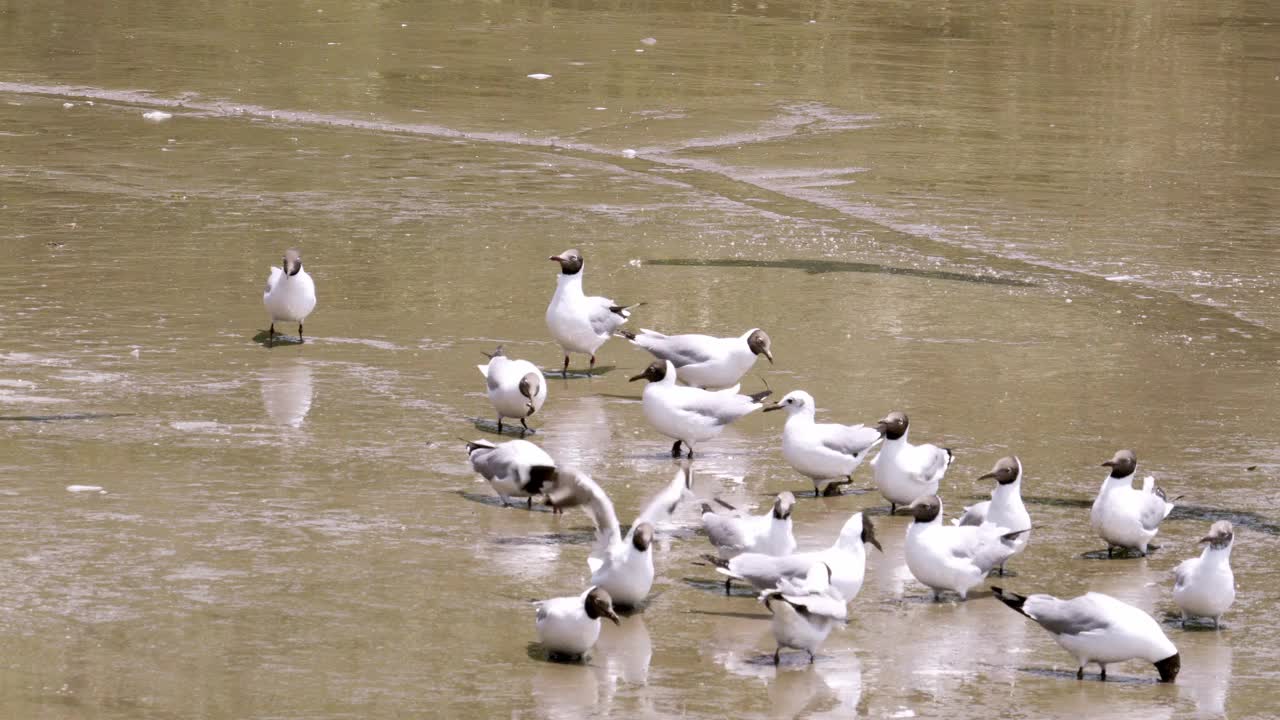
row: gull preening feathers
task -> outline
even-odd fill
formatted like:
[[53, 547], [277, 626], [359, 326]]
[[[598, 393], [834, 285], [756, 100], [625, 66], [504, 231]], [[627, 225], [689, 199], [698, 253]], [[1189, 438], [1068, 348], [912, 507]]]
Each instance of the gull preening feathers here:
[[600, 631], [600, 618], [604, 617], [619, 625], [620, 620], [613, 608], [610, 596], [606, 591], [593, 586], [581, 595], [555, 598], [536, 602], [535, 627], [538, 639], [553, 657], [581, 658], [596, 644]]
[[271, 319], [268, 342], [273, 342], [276, 334], [274, 326], [275, 322], [296, 322], [298, 326], [299, 340], [303, 340], [303, 322], [316, 306], [315, 282], [303, 268], [301, 254], [297, 249], [288, 249], [282, 261], [283, 268], [272, 266], [263, 295], [264, 305]]
[[832, 570], [831, 583], [846, 601], [850, 601], [859, 593], [865, 577], [866, 555], [864, 543], [869, 543], [883, 551], [874, 533], [874, 524], [861, 512], [857, 512], [847, 520], [835, 542], [827, 549], [780, 556], [774, 556], [757, 553], [744, 553], [727, 560], [709, 554], [703, 557], [717, 568], [717, 572], [727, 576], [725, 587], [726, 594], [730, 593], [732, 580], [750, 583], [758, 592], [779, 587], [794, 589], [816, 563], [824, 563]]
[[590, 355], [590, 368], [595, 368], [595, 353], [630, 316], [630, 309], [636, 305], [622, 306], [607, 298], [598, 296], [586, 296], [583, 289], [583, 257], [577, 249], [570, 249], [548, 259], [559, 263], [561, 271], [557, 279], [557, 287], [546, 312], [546, 321], [551, 334], [564, 352], [563, 374], [567, 378], [570, 352]]
[[555, 478], [556, 462], [541, 448], [531, 442], [523, 440], [514, 440], [496, 445], [486, 440], [467, 441], [468, 456], [473, 470], [487, 481], [505, 506], [510, 506], [510, 497], [528, 497], [527, 507], [531, 510], [533, 498], [549, 490], [549, 483]]
[[1144, 478], [1141, 490], [1132, 486], [1137, 464], [1136, 455], [1132, 450], [1118, 450], [1111, 460], [1102, 463], [1103, 467], [1112, 468], [1092, 506], [1090, 517], [1093, 530], [1108, 543], [1108, 558], [1116, 547], [1135, 550], [1145, 557], [1150, 542], [1158, 532], [1159, 525], [1173, 510], [1174, 504], [1166, 499], [1165, 492], [1155, 484], [1155, 479], [1150, 476]]
[[1198, 541], [1207, 545], [1200, 557], [1185, 559], [1175, 570], [1174, 600], [1182, 612], [1184, 627], [1188, 619], [1199, 617], [1213, 618], [1215, 629], [1219, 626], [1220, 618], [1234, 602], [1236, 593], [1233, 572], [1230, 565], [1230, 557], [1234, 536], [1232, 524], [1228, 521], [1217, 521], [1212, 525], [1208, 534]]
[[777, 556], [791, 554], [797, 545], [793, 535], [791, 514], [796, 500], [789, 491], [778, 495], [769, 511], [760, 516], [729, 516], [717, 514], [709, 504], [703, 503], [702, 525], [712, 545], [716, 547], [720, 558], [727, 559], [750, 552]]
[[934, 599], [939, 599], [942, 591], [954, 591], [964, 601], [969, 591], [983, 581], [992, 569], [1004, 563], [1016, 550], [1016, 537], [1029, 531], [1030, 527], [1016, 529], [1004, 528], [988, 522], [978, 526], [955, 526], [942, 524], [942, 503], [938, 495], [919, 497], [908, 506], [915, 518], [907, 530], [904, 551], [907, 567], [917, 580], [931, 589]]
[[645, 416], [659, 432], [675, 440], [672, 449], [672, 457], [679, 457], [682, 443], [688, 447], [688, 456], [692, 458], [695, 443], [717, 437], [727, 425], [763, 407], [761, 401], [772, 392], [767, 390], [748, 396], [739, 394], [739, 385], [716, 391], [709, 391], [694, 387], [678, 385], [676, 371], [671, 361], [655, 361], [648, 366], [644, 372], [630, 378], [631, 382], [644, 379], [649, 381], [642, 394], [642, 405]]
[[501, 345], [492, 354], [484, 353], [490, 363], [476, 366], [486, 378], [487, 396], [498, 414], [497, 428], [501, 434], [504, 417], [518, 418], [524, 430], [529, 430], [526, 420], [544, 405], [547, 395], [547, 385], [541, 370], [528, 360], [507, 358]]
[[620, 329], [619, 333], [633, 344], [645, 349], [658, 359], [672, 362], [678, 371], [680, 380], [687, 384], [706, 389], [723, 388], [735, 385], [754, 364], [758, 355], [763, 355], [773, 364], [770, 338], [763, 330], [755, 328], [737, 337], [722, 338], [699, 334], [666, 335], [652, 330], [642, 329], [636, 334]]
[[774, 655], [774, 665], [780, 664], [780, 653], [783, 647], [802, 650], [808, 653], [810, 664], [814, 662], [817, 650], [835, 626], [847, 622], [847, 602], [831, 582], [833, 572], [829, 564], [818, 562], [810, 568], [803, 583], [789, 589], [778, 588], [761, 592], [760, 601], [771, 612], [771, 627], [777, 646]]
[[[845, 425], [815, 422], [816, 407], [814, 399], [808, 392], [797, 390], [789, 393], [778, 402], [765, 407], [763, 411], [786, 410], [789, 415], [784, 425], [782, 444], [782, 456], [795, 470], [813, 481], [815, 495], [838, 495], [840, 485], [852, 482], [852, 474], [868, 455], [870, 450], [882, 441], [880, 430], [862, 425]], [[824, 490], [819, 484], [828, 481]]]
[[[1009, 456], [998, 460], [991, 472], [982, 475], [978, 479], [995, 479], [997, 483], [992, 492], [992, 499], [965, 508], [962, 517], [952, 521], [953, 525], [978, 526], [988, 522], [1004, 528], [1032, 528], [1031, 520], [1021, 496], [1022, 464], [1016, 456]], [[1014, 554], [1022, 553], [1029, 541], [1030, 531], [1016, 537]], [[999, 574], [1004, 575], [1004, 561], [996, 567]]]
[[648, 501], [624, 537], [621, 532], [614, 505], [601, 487], [585, 474], [572, 470], [559, 470], [548, 497], [548, 503], [557, 508], [582, 507], [596, 526], [596, 543], [588, 559], [588, 566], [592, 573], [591, 583], [607, 591], [616, 605], [627, 608], [638, 607], [650, 592], [654, 578], [652, 546], [656, 525], [669, 519], [691, 485], [691, 476], [688, 467], [682, 467], [665, 487]]
[[1155, 665], [1162, 682], [1174, 682], [1180, 668], [1180, 657], [1176, 648], [1153, 618], [1142, 610], [1105, 594], [1093, 592], [1066, 601], [1046, 594], [1021, 595], [993, 586], [994, 596], [1008, 606], [1036, 622], [1051, 634], [1056, 642], [1075, 657], [1078, 664], [1077, 679], [1083, 679], [1085, 666], [1094, 662], [1100, 666], [1100, 679], [1106, 681], [1106, 665], [1134, 659], [1143, 659]]
[[876, 429], [884, 435], [884, 441], [879, 452], [872, 461], [874, 481], [884, 497], [890, 501], [890, 514], [894, 513], [899, 505], [906, 505], [922, 495], [931, 495], [937, 493], [940, 482], [949, 466], [955, 460], [951, 450], [930, 444], [914, 445], [908, 441], [909, 419], [904, 412], [892, 412], [876, 424]]

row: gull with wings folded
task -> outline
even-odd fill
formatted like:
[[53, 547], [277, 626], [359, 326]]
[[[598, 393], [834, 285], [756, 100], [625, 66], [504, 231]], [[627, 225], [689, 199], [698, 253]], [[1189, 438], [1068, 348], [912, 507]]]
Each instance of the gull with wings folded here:
[[510, 506], [510, 497], [528, 497], [527, 506], [531, 510], [533, 497], [544, 493], [547, 485], [554, 478], [556, 463], [544, 450], [533, 443], [523, 440], [514, 440], [496, 445], [486, 440], [467, 441], [468, 456], [473, 470], [487, 481], [500, 498], [504, 506]]
[[610, 596], [606, 591], [593, 586], [580, 595], [548, 599], [536, 603], [535, 628], [539, 641], [553, 658], [581, 659], [595, 644], [599, 636], [601, 626], [600, 617], [608, 618], [617, 625], [621, 622], [613, 608]]
[[1230, 563], [1230, 556], [1234, 538], [1233, 525], [1228, 521], [1216, 521], [1211, 527], [1209, 533], [1198, 541], [1207, 545], [1200, 557], [1184, 560], [1175, 570], [1174, 600], [1182, 612], [1184, 627], [1188, 619], [1196, 617], [1213, 617], [1215, 629], [1219, 627], [1220, 618], [1233, 603], [1236, 593], [1233, 573]]
[[1066, 601], [1046, 594], [1021, 595], [992, 586], [996, 599], [1042, 626], [1058, 644], [1074, 656], [1078, 664], [1077, 679], [1083, 679], [1085, 666], [1096, 662], [1100, 668], [1100, 679], [1106, 681], [1106, 665], [1134, 659], [1143, 659], [1155, 665], [1162, 682], [1174, 682], [1180, 669], [1180, 655], [1154, 618], [1142, 610], [1105, 594], [1093, 592]]
[[[998, 460], [992, 471], [981, 476], [977, 479], [995, 479], [997, 483], [992, 492], [992, 499], [965, 508], [962, 517], [952, 521], [952, 525], [969, 526], [980, 526], [987, 522], [1006, 528], [1032, 528], [1031, 520], [1021, 497], [1022, 464], [1016, 456], [1009, 456]], [[1016, 538], [1014, 554], [1022, 553], [1029, 541], [1030, 531]], [[1003, 561], [996, 568], [1000, 576], [1005, 574]]]
[[1155, 479], [1151, 475], [1144, 478], [1141, 489], [1134, 488], [1132, 483], [1136, 472], [1136, 454], [1131, 450], [1118, 450], [1111, 460], [1104, 462], [1101, 466], [1111, 468], [1091, 508], [1090, 519], [1094, 531], [1108, 543], [1108, 557], [1112, 557], [1113, 548], [1132, 549], [1145, 556], [1150, 542], [1158, 532], [1160, 523], [1173, 511], [1174, 503], [1167, 500], [1165, 492], [1155, 484]]
[[905, 505], [912, 502], [918, 497], [937, 493], [940, 481], [955, 457], [950, 449], [930, 444], [914, 445], [908, 441], [909, 419], [905, 413], [894, 411], [877, 423], [876, 429], [884, 435], [884, 442], [872, 463], [874, 480], [884, 497], [890, 501], [890, 515], [894, 513], [899, 505]]
[[624, 537], [621, 531], [614, 505], [602, 488], [585, 474], [574, 470], [558, 470], [552, 488], [548, 494], [548, 503], [557, 508], [581, 507], [593, 521], [596, 529], [596, 541], [588, 560], [592, 584], [608, 592], [617, 607], [637, 608], [648, 595], [654, 580], [654, 569], [652, 547], [656, 525], [669, 519], [688, 491], [691, 483], [689, 467], [682, 467], [668, 484], [647, 502]]
[[[845, 425], [815, 422], [816, 406], [814, 399], [808, 392], [797, 390], [789, 393], [777, 403], [766, 406], [763, 411], [787, 410], [788, 416], [784, 426], [782, 441], [782, 455], [793, 468], [813, 481], [815, 495], [838, 495], [840, 486], [852, 482], [852, 474], [882, 438], [880, 430], [862, 425]], [[821, 490], [820, 484], [827, 481], [826, 488]]]
[[619, 333], [633, 344], [646, 350], [659, 360], [672, 362], [678, 371], [680, 380], [686, 384], [706, 389], [724, 388], [737, 384], [755, 362], [757, 356], [763, 355], [773, 364], [770, 338], [763, 330], [755, 328], [737, 337], [723, 338], [700, 334], [666, 335], [646, 328], [635, 334], [620, 329]]
[[[716, 547], [720, 558], [728, 559], [744, 553], [759, 553], [776, 556], [787, 555], [794, 551], [796, 544], [792, 530], [792, 510], [796, 501], [789, 491], [778, 495], [769, 511], [759, 516], [730, 516], [717, 514], [709, 504], [703, 503], [702, 524], [712, 545]], [[716, 500], [731, 510], [735, 509], [722, 501]]]
[[1014, 554], [1017, 537], [1028, 531], [1030, 527], [1014, 530], [987, 523], [980, 526], [955, 526], [942, 524], [942, 504], [938, 495], [919, 497], [908, 506], [915, 518], [907, 530], [904, 552], [908, 569], [917, 580], [931, 589], [934, 599], [939, 599], [942, 591], [954, 591], [965, 601], [970, 589], [982, 582], [991, 570]]
[[524, 431], [529, 430], [526, 420], [542, 407], [547, 397], [547, 385], [542, 373], [534, 364], [526, 360], [506, 358], [502, 345], [498, 346], [493, 353], [482, 353], [489, 359], [489, 363], [476, 366], [485, 377], [487, 396], [498, 414], [497, 426], [498, 432], [502, 433], [503, 417], [518, 418]]
[[583, 289], [583, 257], [577, 249], [570, 249], [548, 259], [559, 263], [561, 271], [557, 279], [557, 286], [546, 312], [546, 323], [553, 337], [564, 352], [563, 374], [567, 379], [570, 352], [590, 355], [590, 368], [594, 369], [596, 360], [595, 353], [630, 316], [630, 309], [637, 305], [622, 306], [607, 298], [598, 296], [586, 296]]
[[829, 565], [820, 562], [813, 565], [807, 573], [803, 582], [788, 589], [778, 588], [761, 592], [760, 601], [771, 612], [771, 627], [777, 646], [774, 655], [774, 665], [780, 664], [780, 652], [784, 647], [802, 650], [808, 653], [810, 665], [814, 662], [817, 650], [835, 626], [844, 624], [847, 620], [847, 602], [831, 582], [834, 573]]
[[628, 381], [647, 380], [648, 384], [642, 394], [642, 407], [646, 418], [659, 432], [675, 440], [672, 449], [672, 457], [680, 457], [682, 443], [688, 447], [688, 457], [693, 458], [694, 443], [715, 438], [731, 423], [763, 407], [761, 401], [772, 392], [767, 390], [751, 395], [739, 395], [740, 386], [736, 385], [723, 390], [709, 391], [694, 387], [677, 385], [676, 371], [671, 361], [655, 361], [641, 374], [631, 377]]

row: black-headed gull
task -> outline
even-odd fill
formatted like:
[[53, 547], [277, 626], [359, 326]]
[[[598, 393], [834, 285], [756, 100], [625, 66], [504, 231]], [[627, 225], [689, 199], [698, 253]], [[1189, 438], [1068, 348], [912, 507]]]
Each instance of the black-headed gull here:
[[883, 551], [874, 533], [874, 526], [869, 518], [859, 511], [847, 520], [835, 542], [827, 549], [781, 556], [774, 556], [757, 553], [744, 553], [728, 560], [705, 554], [705, 559], [717, 567], [717, 571], [727, 576], [725, 585], [726, 593], [730, 592], [732, 580], [737, 580], [749, 583], [757, 590], [762, 591], [777, 587], [784, 582], [796, 583], [805, 577], [815, 563], [826, 563], [832, 570], [831, 582], [846, 600], [850, 601], [858, 594], [865, 578], [866, 554], [864, 543], [869, 543]]
[[700, 334], [667, 335], [643, 328], [638, 334], [620, 330], [620, 334], [634, 344], [648, 351], [659, 360], [670, 360], [677, 369], [681, 382], [706, 389], [724, 388], [737, 384], [748, 370], [753, 366], [758, 355], [763, 355], [773, 364], [770, 338], [762, 329], [754, 328], [740, 336], [723, 338]]
[[1180, 657], [1176, 648], [1153, 618], [1142, 610], [1105, 594], [1092, 592], [1066, 601], [1046, 594], [1021, 595], [992, 586], [993, 593], [1001, 602], [1036, 622], [1049, 632], [1057, 643], [1074, 656], [1078, 664], [1077, 679], [1083, 679], [1085, 666], [1096, 662], [1101, 669], [1100, 680], [1106, 680], [1106, 665], [1141, 658], [1155, 665], [1162, 682], [1174, 682], [1180, 669]]
[[1150, 542], [1158, 532], [1159, 525], [1173, 510], [1174, 504], [1166, 499], [1165, 492], [1155, 484], [1155, 479], [1150, 476], [1144, 478], [1142, 488], [1137, 490], [1132, 484], [1136, 471], [1136, 454], [1131, 450], [1118, 450], [1111, 460], [1102, 463], [1103, 467], [1112, 468], [1092, 506], [1090, 517], [1093, 530], [1108, 543], [1108, 557], [1112, 555], [1113, 548], [1133, 549], [1145, 556]]
[[682, 467], [664, 489], [648, 500], [626, 535], [622, 535], [614, 506], [606, 493], [589, 476], [574, 470], [558, 470], [547, 502], [557, 508], [582, 507], [596, 526], [596, 543], [588, 559], [592, 583], [609, 592], [615, 604], [625, 608], [635, 608], [643, 602], [652, 586], [654, 578], [652, 544], [656, 525], [668, 519], [688, 491], [691, 480], [688, 468]]
[[908, 441], [909, 419], [905, 413], [896, 411], [890, 413], [876, 424], [876, 429], [884, 435], [884, 442], [872, 463], [874, 481], [884, 497], [890, 501], [890, 514], [894, 513], [899, 505], [906, 505], [922, 495], [936, 494], [940, 482], [950, 464], [955, 460], [951, 450], [930, 444], [914, 445]]
[[557, 287], [546, 312], [547, 325], [554, 339], [564, 350], [563, 373], [567, 378], [570, 352], [590, 355], [590, 366], [593, 370], [596, 360], [595, 353], [630, 316], [630, 309], [636, 305], [622, 306], [607, 298], [598, 296], [586, 296], [583, 290], [583, 257], [577, 249], [570, 249], [548, 259], [560, 263], [561, 272], [557, 279]]
[[820, 562], [810, 568], [803, 583], [789, 589], [774, 589], [761, 592], [760, 601], [771, 612], [771, 627], [777, 646], [774, 655], [774, 665], [780, 664], [780, 653], [783, 648], [794, 648], [808, 653], [810, 664], [814, 662], [817, 650], [825, 640], [833, 628], [847, 621], [847, 602], [831, 582], [833, 571], [828, 564]]
[[[981, 502], [965, 508], [962, 517], [951, 522], [955, 525], [968, 526], [979, 526], [986, 522], [1010, 529], [1032, 527], [1031, 520], [1021, 497], [1022, 464], [1016, 456], [1008, 456], [998, 460], [992, 470], [977, 479], [995, 479], [997, 484], [992, 493], [992, 500]], [[1030, 532], [1017, 536], [1014, 554], [1022, 553], [1029, 541]], [[998, 573], [1004, 575], [1005, 562], [1001, 562], [996, 569]]]
[[715, 392], [677, 384], [677, 372], [670, 361], [655, 361], [642, 373], [630, 378], [631, 382], [644, 379], [649, 381], [642, 394], [642, 405], [645, 417], [661, 433], [675, 440], [671, 455], [679, 458], [682, 443], [688, 447], [689, 457], [693, 457], [695, 443], [717, 437], [727, 425], [763, 407], [761, 401], [770, 394], [769, 389], [749, 396], [740, 394], [738, 385]]
[[[789, 415], [784, 425], [782, 444], [782, 456], [795, 470], [813, 481], [815, 495], [839, 495], [839, 486], [852, 482], [852, 473], [864, 460], [872, 449], [882, 441], [880, 430], [860, 424], [848, 425], [815, 422], [816, 405], [813, 397], [805, 391], [797, 390], [789, 393], [778, 402], [765, 407], [763, 411], [786, 410]], [[826, 481], [825, 489], [819, 486]]]
[[510, 506], [510, 497], [528, 497], [527, 508], [532, 509], [533, 497], [546, 492], [555, 475], [556, 463], [543, 449], [532, 443], [524, 440], [514, 440], [496, 445], [486, 440], [467, 441], [468, 456], [473, 470], [488, 482], [501, 500], [504, 506]]
[[720, 558], [728, 559], [744, 553], [751, 552], [777, 556], [790, 554], [796, 547], [792, 529], [792, 510], [796, 501], [791, 492], [783, 492], [777, 496], [771, 508], [764, 514], [757, 516], [729, 516], [717, 514], [709, 504], [703, 503], [702, 525], [712, 545], [716, 547]]
[[501, 434], [504, 417], [518, 418], [524, 430], [529, 430], [526, 420], [543, 406], [547, 397], [547, 385], [541, 370], [528, 360], [507, 358], [500, 345], [493, 353], [482, 353], [491, 360], [486, 365], [476, 365], [486, 380], [487, 396], [498, 414], [497, 428]]
[[536, 603], [535, 628], [539, 643], [544, 646], [552, 657], [563, 657], [569, 659], [580, 659], [595, 645], [600, 633], [600, 617], [608, 618], [616, 624], [620, 624], [609, 594], [601, 588], [591, 587], [581, 595], [553, 598]]
[[1219, 626], [1220, 619], [1233, 603], [1236, 593], [1233, 573], [1230, 563], [1230, 557], [1234, 536], [1232, 523], [1224, 520], [1215, 522], [1211, 527], [1209, 533], [1198, 542], [1207, 544], [1200, 557], [1185, 559], [1175, 570], [1174, 600], [1182, 612], [1184, 627], [1188, 619], [1200, 617], [1213, 618], [1215, 629]]
[[978, 526], [955, 526], [942, 524], [942, 502], [937, 495], [919, 497], [908, 506], [915, 518], [907, 529], [904, 553], [908, 569], [917, 580], [931, 589], [934, 599], [939, 599], [942, 591], [954, 591], [964, 601], [969, 591], [984, 580], [992, 569], [1006, 561], [1015, 551], [1015, 542], [1018, 536], [1028, 531], [1031, 527], [1012, 529], [989, 523]]
[[264, 305], [271, 319], [268, 342], [273, 342], [276, 334], [274, 327], [275, 322], [296, 322], [298, 326], [299, 340], [303, 340], [303, 322], [316, 306], [315, 282], [303, 268], [301, 254], [297, 249], [288, 249], [282, 261], [283, 268], [271, 266], [263, 297]]

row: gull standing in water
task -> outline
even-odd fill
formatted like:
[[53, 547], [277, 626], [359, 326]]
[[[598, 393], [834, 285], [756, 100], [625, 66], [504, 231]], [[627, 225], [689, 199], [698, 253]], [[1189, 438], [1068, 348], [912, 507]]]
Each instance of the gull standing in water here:
[[802, 650], [808, 653], [810, 665], [814, 662], [817, 650], [835, 626], [847, 622], [847, 601], [831, 583], [833, 570], [826, 563], [816, 563], [809, 570], [803, 583], [788, 590], [781, 588], [763, 591], [759, 599], [771, 613], [771, 627], [777, 646], [774, 655], [774, 665], [780, 664], [780, 652], [784, 647]]
[[908, 441], [909, 418], [902, 412], [892, 412], [876, 424], [876, 429], [884, 435], [884, 442], [879, 452], [872, 462], [874, 480], [884, 497], [890, 501], [890, 515], [896, 512], [897, 506], [910, 503], [920, 496], [935, 494], [948, 467], [955, 460], [951, 450], [930, 444], [914, 445]]
[[711, 555], [703, 555], [705, 559], [717, 568], [717, 572], [726, 575], [725, 590], [728, 595], [733, 580], [748, 582], [757, 590], [762, 591], [779, 587], [780, 583], [798, 583], [816, 563], [825, 563], [832, 571], [831, 582], [846, 601], [850, 601], [858, 594], [865, 578], [866, 554], [864, 543], [869, 543], [883, 552], [882, 548], [874, 533], [874, 527], [869, 517], [858, 511], [847, 520], [834, 544], [825, 550], [799, 553], [783, 556], [774, 556], [757, 553], [744, 553], [727, 560]]
[[1230, 564], [1230, 556], [1234, 537], [1232, 524], [1228, 521], [1218, 521], [1212, 525], [1208, 534], [1199, 541], [1207, 545], [1200, 557], [1184, 560], [1175, 570], [1174, 600], [1182, 612], [1184, 627], [1188, 619], [1198, 617], [1209, 617], [1213, 619], [1215, 629], [1219, 626], [1220, 618], [1233, 603], [1236, 593], [1233, 573]]
[[533, 497], [549, 489], [548, 484], [554, 479], [556, 463], [544, 450], [533, 443], [523, 440], [514, 440], [496, 445], [486, 440], [467, 441], [468, 456], [473, 470], [484, 478], [498, 495], [504, 506], [510, 506], [510, 496], [528, 497], [527, 508], [532, 509]]
[[670, 518], [692, 483], [688, 467], [682, 467], [667, 486], [647, 502], [626, 535], [622, 535], [613, 504], [603, 489], [588, 476], [576, 471], [559, 470], [548, 497], [549, 504], [560, 509], [581, 506], [596, 526], [596, 544], [587, 560], [592, 573], [591, 583], [607, 591], [616, 605], [625, 608], [635, 608], [643, 602], [652, 587], [654, 572], [652, 546], [656, 525]]
[[757, 356], [763, 355], [773, 364], [770, 338], [763, 330], [755, 328], [737, 337], [721, 338], [700, 334], [667, 335], [643, 328], [637, 335], [620, 329], [619, 333], [633, 344], [643, 348], [659, 360], [670, 360], [678, 371], [681, 382], [706, 389], [724, 388], [735, 385], [754, 364]]
[[525, 419], [542, 408], [547, 396], [547, 386], [542, 372], [532, 363], [526, 360], [507, 358], [501, 345], [492, 353], [481, 353], [490, 359], [490, 363], [476, 366], [485, 377], [488, 398], [498, 414], [497, 430], [502, 433], [504, 417], [518, 418], [524, 431], [530, 430]]
[[617, 625], [621, 622], [613, 608], [610, 596], [606, 591], [593, 586], [581, 595], [555, 598], [536, 603], [535, 629], [540, 643], [547, 649], [552, 657], [564, 657], [568, 659], [580, 659], [596, 644], [600, 631], [600, 617], [606, 617]]
[[[992, 493], [992, 500], [966, 507], [961, 518], [952, 521], [953, 525], [968, 526], [979, 526], [988, 522], [1004, 528], [1032, 528], [1031, 520], [1021, 497], [1021, 482], [1023, 470], [1020, 460], [1015, 456], [1009, 456], [998, 460], [992, 471], [981, 476], [977, 479], [995, 479], [997, 484]], [[1022, 553], [1029, 541], [1030, 531], [1016, 538], [1014, 554]], [[1000, 575], [1004, 575], [1005, 562], [1001, 562], [996, 569]]]
[[276, 332], [274, 326], [275, 322], [294, 322], [298, 323], [299, 341], [303, 341], [303, 321], [314, 309], [316, 305], [315, 285], [313, 280], [303, 268], [301, 254], [297, 249], [288, 249], [282, 261], [283, 268], [271, 266], [263, 297], [264, 305], [271, 319], [268, 343], [273, 343]]
[[671, 451], [672, 457], [680, 457], [681, 443], [688, 447], [688, 457], [692, 458], [695, 443], [717, 437], [727, 425], [763, 407], [761, 401], [772, 392], [767, 390], [751, 395], [738, 394], [740, 386], [736, 385], [723, 390], [709, 391], [693, 387], [677, 385], [676, 371], [671, 361], [654, 361], [644, 372], [628, 379], [632, 382], [643, 379], [649, 381], [642, 394], [642, 405], [645, 416], [659, 432], [676, 440]]
[[1112, 556], [1113, 548], [1134, 549], [1145, 557], [1150, 542], [1158, 532], [1159, 525], [1173, 510], [1174, 504], [1166, 500], [1165, 492], [1155, 484], [1155, 479], [1150, 476], [1144, 478], [1142, 488], [1136, 490], [1132, 485], [1136, 469], [1136, 454], [1131, 450], [1118, 450], [1112, 459], [1101, 464], [1111, 470], [1092, 506], [1090, 517], [1093, 530], [1108, 543], [1108, 557]]
[[751, 552], [777, 556], [791, 554], [797, 545], [793, 535], [791, 513], [796, 500], [789, 491], [778, 495], [770, 510], [765, 515], [740, 517], [717, 515], [709, 504], [703, 503], [702, 523], [711, 544], [717, 548], [719, 558], [728, 559], [744, 553]]
[[[788, 414], [784, 427], [782, 441], [782, 453], [785, 460], [797, 471], [813, 480], [815, 495], [839, 495], [839, 486], [853, 482], [851, 475], [867, 456], [870, 450], [882, 441], [880, 430], [862, 425], [845, 425], [815, 422], [816, 405], [812, 396], [803, 390], [789, 392], [780, 402], [765, 407], [764, 411], [786, 410]], [[822, 481], [829, 481], [824, 490], [819, 487]]]
[[907, 530], [904, 552], [908, 569], [917, 580], [931, 589], [934, 599], [938, 600], [942, 591], [949, 590], [958, 593], [962, 601], [966, 599], [968, 591], [982, 582], [993, 568], [1002, 564], [1015, 553], [1016, 538], [1031, 528], [1011, 529], [988, 523], [978, 526], [955, 526], [942, 524], [942, 504], [939, 496], [931, 495], [917, 499], [908, 506], [915, 518]]
[[596, 360], [595, 353], [630, 316], [630, 309], [636, 305], [622, 306], [607, 298], [596, 296], [586, 296], [583, 289], [583, 257], [577, 249], [570, 249], [548, 259], [560, 263], [561, 272], [558, 277], [556, 290], [546, 311], [546, 322], [553, 337], [564, 351], [563, 375], [567, 378], [570, 352], [590, 355], [590, 368], [594, 369]]
[[995, 597], [1011, 608], [1036, 622], [1051, 634], [1056, 642], [1075, 657], [1078, 664], [1077, 679], [1083, 679], [1085, 666], [1096, 662], [1100, 668], [1100, 679], [1106, 681], [1106, 665], [1141, 658], [1154, 664], [1162, 682], [1174, 682], [1180, 669], [1180, 657], [1177, 649], [1150, 615], [1138, 608], [1107, 595], [1093, 592], [1066, 601], [1046, 594], [1020, 595], [992, 586]]

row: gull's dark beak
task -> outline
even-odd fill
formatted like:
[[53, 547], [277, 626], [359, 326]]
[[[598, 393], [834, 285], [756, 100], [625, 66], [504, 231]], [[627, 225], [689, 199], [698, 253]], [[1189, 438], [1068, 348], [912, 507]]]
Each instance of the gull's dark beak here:
[[1114, 468], [1115, 463], [1113, 461], [1109, 460], [1102, 463], [1101, 464], [1102, 467]]
[[640, 374], [636, 375], [629, 378], [627, 382], [634, 382], [638, 380], [644, 379], [648, 376], [645, 372]]
[[882, 547], [878, 539], [873, 536], [870, 539], [870, 544], [874, 546], [876, 549], [882, 553], [884, 552]]
[[561, 262], [563, 260], [561, 256], [550, 256], [547, 260]]
[[608, 608], [603, 612], [604, 616], [608, 618], [616, 625], [620, 625], [620, 618], [612, 608]]
[[876, 423], [874, 427], [876, 431], [883, 435], [887, 432], [887, 424], [882, 420]]
[[782, 409], [783, 405], [776, 402], [766, 406], [761, 410], [764, 412], [769, 412]]
[[769, 349], [764, 350], [764, 354], [772, 366], [774, 362], [774, 357]]
[[997, 477], [996, 472], [989, 472], [983, 475], [982, 475], [977, 478], [979, 480], [992, 479]]

